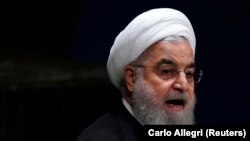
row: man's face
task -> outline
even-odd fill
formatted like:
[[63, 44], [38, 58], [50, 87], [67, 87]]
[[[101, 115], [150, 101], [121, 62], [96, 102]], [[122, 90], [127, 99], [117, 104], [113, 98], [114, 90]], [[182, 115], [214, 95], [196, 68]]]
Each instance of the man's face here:
[[[139, 68], [136, 81], [135, 82], [134, 90], [132, 96], [132, 106], [134, 110], [135, 117], [144, 124], [193, 124], [193, 114], [195, 102], [194, 87], [194, 81], [186, 76], [185, 71], [192, 70], [194, 63], [193, 53], [191, 48], [187, 41], [181, 42], [174, 42], [160, 41], [152, 46], [145, 51], [150, 53], [150, 57], [141, 65], [145, 66]], [[174, 75], [170, 75], [172, 72], [172, 70], [179, 70]]]

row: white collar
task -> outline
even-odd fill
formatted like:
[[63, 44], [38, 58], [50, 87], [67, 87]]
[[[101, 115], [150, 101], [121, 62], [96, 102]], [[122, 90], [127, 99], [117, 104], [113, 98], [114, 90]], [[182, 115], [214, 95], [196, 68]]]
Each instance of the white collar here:
[[123, 96], [122, 101], [125, 107], [129, 112], [133, 117], [134, 115], [131, 105], [126, 101], [124, 97]]

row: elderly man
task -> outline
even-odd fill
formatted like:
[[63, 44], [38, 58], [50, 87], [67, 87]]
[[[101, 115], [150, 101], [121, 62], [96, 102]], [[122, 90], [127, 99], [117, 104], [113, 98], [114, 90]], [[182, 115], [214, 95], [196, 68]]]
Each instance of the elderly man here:
[[196, 101], [194, 91], [194, 85], [200, 81], [202, 73], [201, 70], [195, 67], [195, 35], [191, 24], [187, 17], [181, 12], [177, 10], [168, 8], [151, 9], [143, 13], [138, 16], [128, 24], [126, 28], [118, 35], [111, 49], [107, 65], [108, 73], [112, 83], [121, 91], [122, 96], [121, 105], [114, 111], [103, 116], [90, 126], [78, 137], [78, 141], [88, 140], [99, 141], [104, 140], [113, 141], [126, 140], [130, 141], [141, 140], [143, 133], [143, 125], [151, 125], [190, 124], [194, 124], [194, 109]]

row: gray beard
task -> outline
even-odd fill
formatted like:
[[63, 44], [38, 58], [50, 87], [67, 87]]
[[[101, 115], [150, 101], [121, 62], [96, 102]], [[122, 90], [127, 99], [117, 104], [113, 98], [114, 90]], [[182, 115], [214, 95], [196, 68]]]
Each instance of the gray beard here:
[[[132, 107], [135, 118], [143, 125], [167, 125], [180, 124], [185, 125], [190, 124], [194, 124], [194, 109], [196, 101], [195, 95], [193, 98], [188, 104], [186, 108], [182, 111], [178, 112], [166, 112], [164, 109], [165, 103], [165, 99], [156, 100], [156, 95], [158, 95], [154, 92], [152, 88], [143, 83], [143, 80], [139, 79], [136, 82], [135, 86], [135, 90], [133, 94], [132, 95]], [[178, 95], [183, 95], [187, 97], [187, 93], [183, 93]], [[172, 94], [166, 94], [168, 95], [166, 96], [170, 95]]]

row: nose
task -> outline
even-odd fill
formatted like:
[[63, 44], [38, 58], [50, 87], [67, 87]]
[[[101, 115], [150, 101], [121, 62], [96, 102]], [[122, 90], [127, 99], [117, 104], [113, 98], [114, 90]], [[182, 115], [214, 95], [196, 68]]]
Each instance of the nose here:
[[181, 92], [187, 91], [188, 87], [188, 82], [186, 78], [186, 76], [184, 72], [179, 72], [179, 76], [178, 74], [173, 84], [173, 88], [179, 91], [183, 91]]

